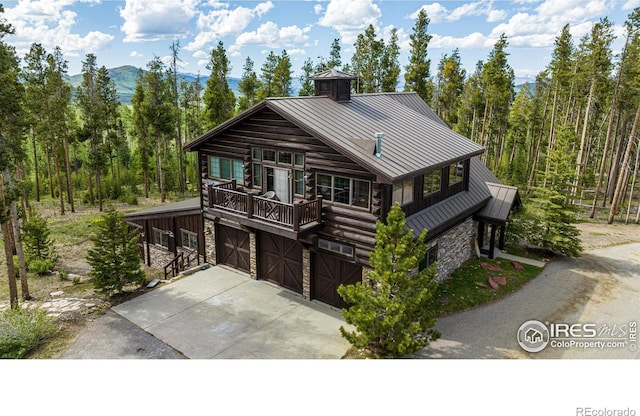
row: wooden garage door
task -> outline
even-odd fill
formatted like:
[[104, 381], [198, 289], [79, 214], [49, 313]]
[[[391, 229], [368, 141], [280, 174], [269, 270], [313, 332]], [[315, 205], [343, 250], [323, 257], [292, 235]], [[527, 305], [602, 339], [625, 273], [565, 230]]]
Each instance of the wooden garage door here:
[[348, 307], [337, 292], [339, 284], [354, 284], [362, 280], [362, 267], [326, 253], [316, 252], [313, 256], [312, 283], [312, 297], [321, 301], [340, 308]]
[[279, 285], [302, 294], [302, 247], [293, 240], [264, 232], [259, 234], [259, 278], [273, 282]]
[[226, 265], [248, 272], [250, 271], [250, 252], [249, 233], [245, 231], [222, 225], [216, 223], [216, 249], [217, 263]]

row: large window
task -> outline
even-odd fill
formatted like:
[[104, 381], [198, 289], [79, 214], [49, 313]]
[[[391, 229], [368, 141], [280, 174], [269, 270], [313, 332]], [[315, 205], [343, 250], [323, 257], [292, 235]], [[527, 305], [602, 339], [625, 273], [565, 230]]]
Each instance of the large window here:
[[209, 176], [218, 179], [230, 180], [235, 179], [238, 184], [244, 184], [244, 169], [243, 162], [240, 160], [225, 158], [214, 156], [209, 156]]
[[393, 188], [392, 203], [394, 204], [397, 202], [402, 206], [407, 204], [413, 202], [413, 178], [408, 178], [404, 180], [393, 184]]
[[437, 170], [429, 173], [424, 174], [423, 196], [427, 196], [434, 193], [440, 191], [441, 187], [441, 170]]
[[187, 248], [191, 250], [197, 250], [198, 246], [197, 233], [190, 231], [182, 229], [181, 228], [182, 242], [182, 246], [183, 248]]
[[459, 162], [450, 165], [449, 172], [449, 187], [462, 181], [464, 177], [464, 162]]
[[354, 255], [354, 247], [350, 245], [340, 243], [323, 239], [318, 239], [318, 248], [328, 251], [346, 256], [353, 257]]
[[159, 229], [153, 228], [153, 243], [158, 246], [164, 247], [166, 249], [170, 248], [169, 247], [169, 237], [167, 232]]
[[357, 207], [369, 208], [370, 190], [370, 182], [351, 178], [322, 174], [318, 173], [316, 176], [316, 191], [318, 196], [322, 196], [325, 200]]

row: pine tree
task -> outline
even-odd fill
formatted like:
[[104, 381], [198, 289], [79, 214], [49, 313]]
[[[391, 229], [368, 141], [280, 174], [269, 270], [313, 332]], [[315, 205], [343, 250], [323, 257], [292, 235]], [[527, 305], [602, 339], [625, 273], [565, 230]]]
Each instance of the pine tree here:
[[137, 245], [138, 237], [137, 233], [129, 228], [122, 214], [114, 210], [110, 210], [103, 215], [95, 224], [96, 230], [91, 237], [94, 247], [88, 250], [87, 260], [92, 269], [90, 273], [93, 279], [94, 287], [100, 292], [108, 295], [121, 292], [125, 284], [131, 283], [136, 284], [144, 284], [145, 276], [140, 266], [139, 250]]
[[452, 128], [457, 124], [458, 118], [458, 111], [460, 98], [463, 92], [466, 73], [462, 66], [458, 49], [455, 49], [450, 56], [445, 54], [438, 65], [437, 81], [438, 89], [435, 108], [438, 115]]
[[425, 10], [420, 9], [413, 28], [413, 32], [410, 36], [410, 43], [411, 49], [409, 59], [409, 64], [405, 68], [405, 91], [415, 91], [426, 103], [431, 104], [433, 93], [433, 84], [431, 80], [430, 67], [431, 62], [428, 58], [428, 45], [433, 35], [428, 34], [428, 27], [430, 20]]
[[262, 100], [268, 97], [274, 97], [276, 88], [275, 85], [275, 73], [278, 63], [278, 56], [271, 50], [261, 68], [260, 85], [258, 92], [258, 99]]
[[307, 58], [304, 63], [302, 67], [302, 73], [300, 77], [299, 77], [301, 85], [299, 92], [299, 96], [311, 96], [315, 94], [314, 84], [310, 77], [314, 75], [315, 69], [311, 58]]
[[384, 53], [384, 40], [378, 40], [373, 25], [369, 25], [363, 34], [359, 34], [354, 45], [355, 50], [351, 60], [351, 69], [357, 77], [356, 89], [356, 93], [369, 93], [380, 92], [382, 77], [382, 71], [381, 60]]
[[324, 70], [331, 69], [338, 69], [342, 66], [341, 53], [341, 49], [340, 40], [336, 37], [331, 44], [329, 58], [325, 64], [326, 66]]
[[396, 87], [399, 81], [400, 69], [398, 58], [400, 51], [398, 43], [397, 29], [393, 28], [389, 40], [385, 45], [383, 54], [380, 61], [381, 69], [381, 92], [396, 92]]
[[220, 41], [216, 49], [212, 50], [210, 62], [207, 67], [211, 72], [210, 78], [207, 80], [206, 87], [203, 98], [205, 105], [205, 118], [208, 129], [215, 127], [233, 116], [235, 109], [235, 96], [228, 84], [228, 77], [231, 69], [229, 59], [228, 59], [222, 42]]
[[24, 246], [27, 264], [30, 271], [41, 272], [50, 270], [54, 267], [59, 257], [55, 249], [53, 240], [51, 237], [47, 219], [43, 217], [35, 211], [30, 211], [28, 220], [23, 223], [22, 230], [22, 238]]
[[291, 84], [292, 79], [291, 60], [285, 49], [281, 54], [277, 59], [277, 64], [274, 73], [274, 92], [276, 97], [286, 97], [290, 96]]
[[243, 74], [238, 84], [240, 96], [238, 99], [238, 110], [243, 111], [256, 104], [258, 100], [257, 95], [260, 83], [254, 69], [254, 63], [249, 56], [247, 57], [243, 68]]
[[425, 244], [426, 230], [422, 231], [418, 238], [414, 238], [413, 231], [406, 228], [405, 214], [397, 203], [390, 211], [387, 217], [387, 225], [378, 220], [376, 227], [376, 246], [370, 257], [370, 262], [373, 269], [366, 280], [352, 285], [340, 286], [337, 291], [343, 299], [352, 306], [342, 312], [346, 322], [356, 327], [356, 331], [348, 331], [343, 327], [339, 328], [342, 334], [355, 348], [366, 348], [375, 354], [395, 356], [413, 354], [441, 335], [434, 328], [436, 321], [433, 312], [428, 305], [437, 285], [435, 278], [435, 265], [414, 274], [425, 255], [427, 248]]

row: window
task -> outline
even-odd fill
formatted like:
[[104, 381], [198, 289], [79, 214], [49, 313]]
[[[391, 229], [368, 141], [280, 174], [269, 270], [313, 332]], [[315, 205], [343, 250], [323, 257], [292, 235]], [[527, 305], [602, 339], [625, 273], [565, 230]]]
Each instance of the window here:
[[438, 245], [436, 244], [427, 250], [425, 256], [419, 265], [419, 271], [425, 270], [426, 269], [435, 263], [437, 260]]
[[304, 195], [305, 182], [304, 177], [304, 171], [299, 170], [295, 170], [294, 173], [294, 193], [298, 195]]
[[193, 250], [197, 250], [198, 246], [197, 233], [192, 232], [187, 230], [181, 229], [182, 241], [182, 246], [183, 248], [187, 248]]
[[316, 176], [316, 192], [317, 196], [322, 196], [325, 200], [352, 206], [365, 208], [369, 208], [370, 190], [370, 182], [361, 180], [337, 176], [322, 174], [318, 173]]
[[258, 161], [262, 160], [262, 149], [258, 148], [253, 148], [252, 151], [252, 158], [254, 161]]
[[413, 178], [408, 178], [400, 182], [398, 182], [393, 185], [392, 203], [398, 202], [402, 206], [407, 204], [413, 202]]
[[296, 153], [295, 156], [294, 161], [294, 165], [297, 166], [304, 166], [305, 160], [304, 154], [302, 154]]
[[268, 161], [275, 162], [276, 160], [276, 151], [274, 150], [263, 149], [262, 152], [262, 160], [264, 161]]
[[240, 184], [244, 184], [244, 169], [243, 162], [240, 160], [231, 159], [214, 156], [209, 156], [209, 176], [213, 178], [229, 180], [235, 179]]
[[287, 152], [279, 151], [278, 154], [278, 163], [282, 164], [286, 164], [288, 165], [292, 164], [292, 154], [291, 152]]
[[441, 185], [441, 170], [437, 170], [432, 172], [425, 174], [424, 175], [423, 196], [427, 196], [436, 192], [440, 191]]
[[451, 165], [450, 164], [449, 173], [449, 186], [451, 186], [458, 183], [462, 181], [464, 176], [464, 165], [462, 162], [458, 162]]
[[318, 239], [318, 248], [329, 251], [346, 256], [353, 257], [354, 253], [354, 248], [352, 246], [323, 239]]
[[167, 249], [169, 248], [169, 237], [167, 232], [154, 228], [153, 229], [153, 243], [156, 245], [163, 247]]
[[253, 183], [253, 187], [256, 187], [261, 188], [262, 186], [262, 165], [258, 163], [253, 163], [253, 180], [252, 178]]

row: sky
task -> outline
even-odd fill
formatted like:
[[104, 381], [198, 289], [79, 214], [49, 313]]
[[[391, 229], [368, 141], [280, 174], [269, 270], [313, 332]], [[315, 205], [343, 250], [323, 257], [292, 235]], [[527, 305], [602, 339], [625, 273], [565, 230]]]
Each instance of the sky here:
[[294, 78], [302, 74], [300, 69], [306, 58], [328, 57], [331, 44], [335, 38], [340, 40], [343, 63], [350, 62], [356, 37], [372, 24], [379, 36], [386, 40], [392, 28], [397, 28], [401, 50], [399, 61], [403, 69], [408, 63], [410, 38], [418, 11], [425, 8], [430, 19], [428, 31], [433, 37], [428, 50], [433, 75], [441, 58], [458, 47], [462, 63], [468, 74], [472, 73], [478, 61], [486, 58], [502, 32], [508, 36], [509, 63], [515, 72], [517, 84], [534, 78], [549, 62], [555, 38], [565, 24], [569, 24], [576, 45], [600, 18], [607, 17], [613, 22], [618, 37], [613, 46], [614, 51], [619, 51], [624, 43], [623, 23], [633, 8], [640, 7], [640, 0], [520, 0], [508, 1], [486, 0], [473, 1], [451, 0], [430, 1], [414, 0], [254, 0], [229, 1], [206, 0], [0, 0], [5, 9], [4, 17], [15, 29], [15, 34], [4, 39], [15, 47], [21, 58], [33, 42], [40, 42], [49, 53], [58, 45], [69, 63], [69, 75], [79, 74], [86, 53], [94, 53], [100, 66], [111, 68], [128, 65], [144, 68], [156, 56], [168, 60], [172, 42], [179, 41], [180, 72], [208, 75], [207, 64], [212, 50], [221, 40], [231, 62], [231, 77], [241, 77], [247, 56], [253, 60], [257, 74], [270, 50], [279, 55], [284, 49], [291, 58]]

